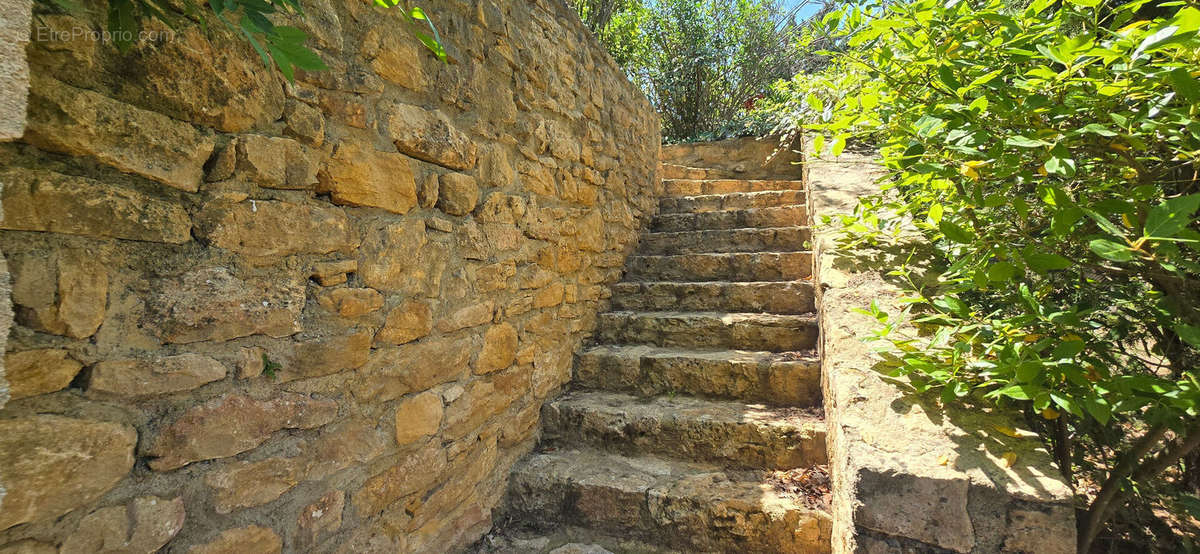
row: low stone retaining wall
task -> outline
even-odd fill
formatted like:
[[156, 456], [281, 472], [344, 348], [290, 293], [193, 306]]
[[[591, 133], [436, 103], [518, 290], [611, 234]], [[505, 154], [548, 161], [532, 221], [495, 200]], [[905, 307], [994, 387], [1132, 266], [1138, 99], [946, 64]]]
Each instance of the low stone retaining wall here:
[[[884, 380], [872, 367], [879, 359], [862, 340], [878, 325], [874, 319], [851, 310], [866, 309], [873, 300], [885, 311], [898, 312], [898, 289], [887, 281], [886, 272], [905, 261], [886, 251], [857, 250], [851, 255], [837, 251], [829, 227], [817, 234], [824, 389], [831, 467], [834, 483], [834, 552], [890, 553], [894, 552], [1072, 554], [1075, 550], [1075, 521], [1071, 493], [1040, 441], [1029, 432], [1010, 436], [1020, 424], [1008, 415], [945, 409]], [[845, 154], [838, 159], [810, 161], [808, 170], [816, 217], [851, 212], [858, 197], [876, 191], [881, 169], [867, 156]]]
[[772, 179], [799, 175], [801, 170], [798, 164], [801, 159], [798, 141], [782, 140], [777, 135], [761, 138], [747, 137], [708, 142], [672, 144], [662, 147], [662, 158], [664, 166], [663, 177], [670, 179]]

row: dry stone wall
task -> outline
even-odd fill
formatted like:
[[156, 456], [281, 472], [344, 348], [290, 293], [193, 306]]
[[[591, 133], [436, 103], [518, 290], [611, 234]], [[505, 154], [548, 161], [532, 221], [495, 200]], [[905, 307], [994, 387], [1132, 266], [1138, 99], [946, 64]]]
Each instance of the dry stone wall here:
[[28, 127], [19, 141], [0, 146], [3, 215], [0, 242], [12, 272], [16, 321], [4, 355], [12, 399], [0, 412], [0, 552], [450, 552], [485, 533], [513, 462], [533, 446], [541, 403], [569, 379], [572, 352], [595, 325], [596, 314], [656, 201], [659, 131], [654, 111], [567, 8], [556, 0], [424, 2], [446, 42], [453, 63], [444, 66], [419, 46], [403, 21], [360, 0], [304, 0], [306, 29], [332, 70], [298, 75], [293, 85], [263, 67], [251, 49], [222, 30], [155, 28], [127, 55], [96, 39], [102, 2], [83, 2], [96, 16], [40, 15], [31, 31]]

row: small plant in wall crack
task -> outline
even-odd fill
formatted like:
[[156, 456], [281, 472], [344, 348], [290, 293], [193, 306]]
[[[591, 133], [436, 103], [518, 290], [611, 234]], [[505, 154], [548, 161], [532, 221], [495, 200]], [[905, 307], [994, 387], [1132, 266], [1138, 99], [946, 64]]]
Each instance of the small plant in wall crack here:
[[270, 379], [275, 380], [277, 377], [277, 372], [282, 369], [282, 365], [280, 363], [272, 361], [265, 353], [262, 355], [263, 369], [262, 374]]
[[[272, 23], [271, 16], [286, 15], [306, 16], [299, 0], [182, 0], [177, 3], [172, 0], [109, 0], [106, 15], [106, 35], [120, 51], [127, 52], [142, 34], [145, 19], [158, 20], [172, 29], [178, 29], [184, 21], [195, 21], [206, 31], [213, 19], [245, 39], [254, 49], [268, 68], [274, 65], [289, 81], [294, 82], [295, 70], [320, 71], [328, 69], [321, 56], [306, 45], [308, 33], [296, 27]], [[448, 58], [439, 33], [428, 15], [419, 7], [409, 7], [399, 0], [373, 0], [377, 6], [396, 10], [404, 20], [413, 25], [415, 37], [444, 64]], [[41, 5], [74, 13], [82, 9], [72, 0], [36, 0]], [[182, 14], [177, 10], [176, 5], [182, 6]]]

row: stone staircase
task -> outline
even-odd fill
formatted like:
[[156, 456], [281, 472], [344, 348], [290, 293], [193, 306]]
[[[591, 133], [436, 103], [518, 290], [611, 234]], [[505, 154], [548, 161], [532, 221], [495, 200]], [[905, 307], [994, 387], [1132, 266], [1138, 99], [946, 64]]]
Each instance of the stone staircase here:
[[627, 264], [624, 281], [612, 287], [611, 311], [600, 315], [593, 341], [576, 358], [572, 390], [543, 407], [543, 437], [539, 447], [513, 470], [505, 508], [508, 528], [534, 535], [552, 533], [569, 539], [515, 542], [490, 551], [539, 552], [561, 542], [586, 542], [619, 552], [738, 552], [817, 553], [830, 551], [831, 520], [822, 500], [826, 464], [825, 425], [822, 419], [817, 317], [815, 313], [807, 190], [799, 180], [667, 179], [658, 214]]

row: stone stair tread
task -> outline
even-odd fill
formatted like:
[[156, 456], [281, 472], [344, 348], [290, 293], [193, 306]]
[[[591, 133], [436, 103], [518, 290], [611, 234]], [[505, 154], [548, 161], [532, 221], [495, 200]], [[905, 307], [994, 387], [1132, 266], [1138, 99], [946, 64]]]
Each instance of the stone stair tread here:
[[712, 179], [663, 179], [664, 191], [664, 196], [674, 197], [695, 196], [744, 192], [754, 192], [796, 190], [803, 190], [805, 186], [804, 182], [799, 180], [769, 179], [744, 179], [714, 178]]
[[762, 208], [806, 205], [807, 195], [805, 190], [766, 190], [764, 191], [738, 192], [715, 194], [704, 194], [687, 196], [663, 197], [659, 202], [659, 214], [667, 214], [707, 213], [722, 211], [731, 211]]
[[770, 325], [787, 324], [816, 324], [817, 320], [816, 314], [811, 313], [801, 314], [778, 314], [746, 312], [654, 310], [645, 311], [633, 310], [616, 310], [601, 314], [602, 316], [617, 315], [627, 315], [635, 317], [663, 319], [693, 319], [718, 320], [726, 324], [733, 324], [745, 322], [761, 323]]
[[693, 309], [712, 309], [731, 312], [794, 314], [807, 313], [815, 310], [815, 290], [812, 282], [800, 280], [795, 281], [636, 281], [616, 283], [611, 286], [613, 308], [618, 310], [645, 311], [672, 309], [688, 310]]
[[585, 444], [595, 447], [605, 447], [628, 455], [649, 454], [672, 458], [718, 463], [726, 466], [756, 469], [793, 469], [826, 463], [825, 426], [818, 411], [791, 407], [777, 407], [726, 400], [711, 400], [687, 396], [663, 396], [648, 398], [607, 391], [574, 391], [546, 404], [542, 411], [547, 441], [565, 444]]
[[723, 234], [730, 234], [756, 232], [774, 232], [798, 230], [810, 230], [810, 227], [805, 225], [780, 225], [782, 226], [759, 227], [741, 227], [717, 229], [694, 229], [675, 231], [652, 231], [644, 234], [644, 236], [679, 235]]
[[783, 252], [803, 251], [811, 247], [811, 229], [806, 226], [777, 227], [671, 231], [654, 232], [644, 234], [639, 241], [638, 252], [643, 255], [676, 255], [685, 254]]
[[626, 357], [651, 358], [683, 358], [760, 364], [778, 362], [794, 362], [819, 363], [819, 357], [815, 351], [779, 352], [730, 349], [720, 348], [697, 348], [665, 347], [649, 345], [595, 345], [583, 348], [582, 353], [592, 353], [603, 352]]
[[748, 228], [765, 228], [801, 225], [807, 222], [807, 209], [804, 204], [701, 212], [659, 213], [652, 218], [649, 231], [654, 232], [664, 232], [698, 230], [710, 230]]
[[586, 528], [564, 525], [538, 531], [528, 531], [519, 527], [522, 522], [516, 522], [519, 528], [496, 528], [471, 548], [467, 550], [467, 554], [665, 554], [680, 554], [680, 551], [652, 545], [612, 534], [603, 534]]
[[812, 252], [807, 250], [792, 250], [773, 252], [737, 252], [691, 253], [664, 255], [632, 255], [627, 260], [623, 281], [632, 282], [657, 281], [791, 281], [809, 278], [812, 274]]
[[807, 501], [776, 489], [766, 472], [724, 469], [714, 465], [677, 461], [645, 456], [632, 457], [583, 449], [552, 449], [534, 453], [517, 464], [511, 477], [510, 506], [525, 520], [549, 526], [561, 524], [578, 525], [687, 551], [794, 552], [824, 553], [830, 551], [831, 520], [827, 510], [807, 506]]
[[665, 347], [650, 345], [597, 345], [582, 349], [576, 358], [575, 379], [578, 385], [588, 388], [648, 396], [677, 393], [713, 398], [808, 407], [820, 406], [822, 394], [819, 356], [813, 351], [778, 353], [773, 352], [704, 348]]
[[813, 314], [778, 314], [699, 311], [611, 311], [600, 314], [595, 339], [598, 343], [617, 344], [648, 344], [685, 347], [703, 346], [780, 352], [806, 350], [815, 347], [817, 336], [817, 317]]

